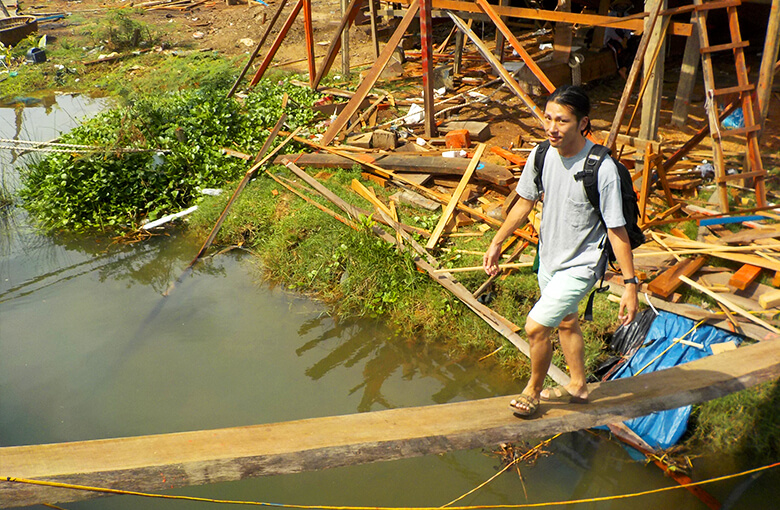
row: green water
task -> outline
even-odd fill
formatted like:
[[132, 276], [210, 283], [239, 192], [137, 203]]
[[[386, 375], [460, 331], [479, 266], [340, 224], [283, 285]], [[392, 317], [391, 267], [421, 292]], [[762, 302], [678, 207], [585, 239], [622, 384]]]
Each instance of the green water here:
[[[131, 247], [112, 245], [109, 238], [42, 236], [32, 229], [22, 209], [4, 211], [0, 239], [0, 446], [70, 441], [248, 425], [507, 395], [521, 388], [489, 361], [482, 362], [397, 335], [375, 320], [336, 323], [323, 305], [261, 281], [256, 260], [238, 250], [205, 261], [166, 298], [161, 295], [197, 251], [200, 241], [172, 231]], [[499, 456], [487, 449], [180, 489], [170, 492], [211, 498], [291, 504], [349, 506], [442, 506], [479, 485], [502, 468]], [[622, 447], [588, 431], [554, 439], [534, 465], [521, 465], [522, 481], [515, 470], [504, 474], [457, 505], [501, 505], [602, 497], [676, 486], [654, 466], [634, 461]], [[57, 136], [54, 127], [67, 130], [80, 116], [103, 106], [65, 95], [56, 106], [0, 111], [0, 137], [46, 140]], [[732, 508], [775, 508], [779, 475], [775, 471], [752, 480], [744, 478], [707, 486], [720, 501], [736, 500]], [[645, 508], [696, 509], [705, 507], [684, 489], [639, 498], [573, 505], [577, 508]], [[208, 508], [209, 504], [120, 497], [112, 497], [60, 505], [67, 509]], [[741, 470], [739, 459], [697, 459], [693, 478], [702, 479]], [[15, 174], [7, 151], [2, 153], [4, 175], [14, 182]]]

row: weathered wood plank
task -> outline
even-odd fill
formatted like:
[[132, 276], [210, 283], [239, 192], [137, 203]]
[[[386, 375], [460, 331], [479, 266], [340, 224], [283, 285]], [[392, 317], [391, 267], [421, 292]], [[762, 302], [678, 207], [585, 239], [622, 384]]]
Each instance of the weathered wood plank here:
[[[462, 176], [469, 164], [469, 160], [462, 158], [446, 158], [413, 154], [389, 154], [385, 155], [361, 154], [355, 157], [362, 162], [379, 165], [383, 168], [397, 172], [424, 173], [428, 174]], [[311, 153], [304, 153], [299, 155], [287, 155], [276, 158], [274, 164], [281, 164], [281, 160], [286, 158], [295, 161], [297, 165], [306, 168], [351, 168], [356, 161], [335, 154]], [[474, 172], [474, 178], [502, 186], [506, 186], [513, 182], [515, 178], [509, 170], [499, 165], [487, 162], [483, 162]]]
[[27, 478], [144, 491], [159, 491], [177, 487], [227, 481], [259, 476], [291, 473], [482, 447], [504, 441], [516, 441], [617, 422], [658, 411], [709, 400], [776, 378], [780, 375], [780, 343], [767, 341], [665, 370], [636, 377], [590, 385], [591, 404], [544, 403], [536, 419], [524, 420], [516, 418], [506, 409], [507, 396], [473, 401], [214, 430], [79, 442], [0, 448], [0, 499], [6, 507], [81, 500], [92, 496], [88, 493], [6, 482], [6, 477]]

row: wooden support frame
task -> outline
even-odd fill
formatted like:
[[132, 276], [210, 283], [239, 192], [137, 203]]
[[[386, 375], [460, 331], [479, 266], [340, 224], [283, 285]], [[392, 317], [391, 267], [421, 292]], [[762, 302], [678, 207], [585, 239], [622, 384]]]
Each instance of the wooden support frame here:
[[695, 83], [700, 61], [698, 27], [697, 17], [694, 12], [691, 16], [691, 22], [693, 33], [687, 38], [675, 100], [671, 122], [674, 126], [682, 127], [686, 124], [688, 117], [688, 111], [690, 104], [690, 99]]

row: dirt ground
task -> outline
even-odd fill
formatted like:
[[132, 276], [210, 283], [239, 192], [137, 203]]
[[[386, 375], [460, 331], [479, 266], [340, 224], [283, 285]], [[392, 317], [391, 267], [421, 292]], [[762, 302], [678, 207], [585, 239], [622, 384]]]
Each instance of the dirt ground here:
[[[211, 49], [227, 56], [248, 56], [266, 29], [281, 0], [267, 1], [267, 6], [253, 0], [229, 0], [243, 2], [235, 5], [216, 0], [199, 3], [186, 10], [168, 8], [145, 11], [139, 19], [166, 32], [166, 39], [173, 48]], [[456, 113], [458, 120], [482, 120], [490, 123], [492, 136], [488, 145], [510, 146], [520, 134], [524, 140], [532, 142], [544, 136], [542, 128], [517, 98], [505, 89], [495, 94], [487, 104], [462, 109]], [[682, 128], [672, 127], [670, 122], [682, 56], [667, 57], [664, 91], [661, 103], [659, 137], [668, 146], [678, 146], [707, 123], [701, 74], [692, 98], [688, 125]], [[587, 85], [594, 102], [592, 116], [594, 128], [597, 132], [610, 129], [625, 82], [615, 74]], [[325, 53], [341, 18], [340, 0], [312, 0], [312, 10], [315, 56], [320, 57]], [[272, 66], [282, 69], [305, 72], [307, 68], [303, 24], [303, 15], [301, 11], [277, 53]], [[51, 0], [41, 5], [22, 3], [24, 11], [89, 13], [130, 4], [126, 2], [98, 0]], [[370, 63], [375, 59], [368, 18], [362, 14], [350, 31], [350, 62], [353, 68]], [[776, 155], [780, 148], [780, 126], [775, 119], [780, 118], [780, 97], [775, 92], [770, 103], [770, 112], [762, 140], [762, 151], [767, 169], [777, 165]], [[380, 80], [377, 85], [384, 88], [405, 87], [408, 95], [419, 95], [419, 66], [412, 57], [405, 65], [404, 73], [389, 82]], [[485, 77], [489, 67], [479, 59], [466, 61], [465, 71]], [[434, 44], [439, 43], [447, 36], [451, 23], [438, 21], [434, 27]], [[295, 2], [289, 0], [261, 55], [266, 51]], [[66, 37], [76, 28], [65, 21], [48, 30], [54, 35]], [[737, 154], [745, 151], [743, 145], [728, 140], [724, 146], [728, 153]], [[392, 27], [380, 22], [380, 47], [392, 32]], [[750, 67], [756, 76], [760, 63], [759, 52], [753, 49]], [[705, 142], [697, 148], [696, 157], [705, 160], [711, 152]], [[730, 69], [716, 67], [716, 74], [727, 79], [734, 77], [733, 63]], [[338, 56], [331, 72], [341, 70], [341, 60]], [[458, 91], [466, 90], [474, 85], [463, 84]], [[630, 107], [623, 122], [627, 123], [632, 111]], [[631, 135], [636, 135], [638, 118]], [[538, 104], [543, 105], [544, 98], [536, 98]]]

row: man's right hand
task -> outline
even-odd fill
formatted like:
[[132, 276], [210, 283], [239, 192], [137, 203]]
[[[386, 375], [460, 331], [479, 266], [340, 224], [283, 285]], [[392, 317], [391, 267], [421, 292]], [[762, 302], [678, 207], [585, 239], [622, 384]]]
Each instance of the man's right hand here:
[[496, 244], [491, 243], [488, 249], [483, 256], [483, 268], [487, 274], [493, 276], [499, 273], [500, 270], [498, 264], [501, 252], [501, 246]]

